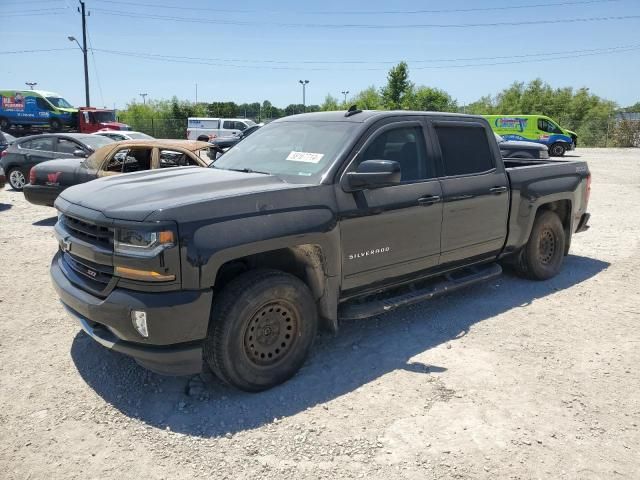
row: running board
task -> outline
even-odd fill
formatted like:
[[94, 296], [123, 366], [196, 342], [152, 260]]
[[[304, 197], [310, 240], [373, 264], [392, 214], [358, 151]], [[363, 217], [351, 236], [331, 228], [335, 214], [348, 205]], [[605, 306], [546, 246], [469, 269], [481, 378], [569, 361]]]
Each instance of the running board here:
[[426, 300], [481, 282], [497, 277], [503, 272], [500, 265], [496, 263], [470, 267], [461, 270], [455, 271], [433, 279], [417, 282], [408, 286], [394, 289], [390, 292], [366, 295], [346, 302], [339, 307], [339, 319], [344, 320], [361, 319], [385, 313], [400, 307], [414, 304]]

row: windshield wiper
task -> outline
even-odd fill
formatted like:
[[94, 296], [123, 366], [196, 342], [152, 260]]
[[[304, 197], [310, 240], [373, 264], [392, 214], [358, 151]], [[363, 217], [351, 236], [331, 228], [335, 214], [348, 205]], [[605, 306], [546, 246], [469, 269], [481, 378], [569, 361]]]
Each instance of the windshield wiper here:
[[225, 170], [240, 172], [245, 173], [254, 173], [267, 175], [271, 175], [271, 173], [262, 171], [255, 170], [248, 168], [235, 169], [233, 168], [226, 168], [218, 167], [213, 164], [212, 163], [212, 167], [215, 168]]

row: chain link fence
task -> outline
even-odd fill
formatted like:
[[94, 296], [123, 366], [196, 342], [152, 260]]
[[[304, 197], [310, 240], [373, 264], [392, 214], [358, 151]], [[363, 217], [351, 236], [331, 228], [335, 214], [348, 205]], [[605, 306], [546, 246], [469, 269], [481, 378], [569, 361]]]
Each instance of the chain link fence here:
[[[622, 117], [613, 117], [579, 122], [571, 121], [571, 119], [560, 116], [556, 119], [560, 126], [578, 133], [578, 147], [640, 147], [640, 113]], [[125, 123], [129, 124], [133, 130], [146, 133], [156, 138], [175, 139], [187, 139], [187, 119], [180, 119], [152, 118], [150, 119], [126, 119]]]

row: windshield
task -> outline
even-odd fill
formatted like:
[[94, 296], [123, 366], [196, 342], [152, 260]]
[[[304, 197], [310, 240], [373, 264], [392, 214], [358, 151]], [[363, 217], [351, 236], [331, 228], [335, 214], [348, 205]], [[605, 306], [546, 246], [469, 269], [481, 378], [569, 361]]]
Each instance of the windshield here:
[[500, 143], [505, 142], [505, 139], [499, 135], [494, 133], [495, 137], [497, 142]]
[[248, 170], [279, 175], [305, 177], [309, 177], [322, 173], [335, 159], [358, 124], [347, 122], [310, 122], [286, 122], [272, 123], [260, 129], [228, 151], [211, 165], [215, 168], [234, 170]]
[[64, 98], [58, 97], [46, 97], [48, 101], [56, 107], [61, 108], [73, 108], [73, 106], [67, 102]]
[[15, 141], [16, 139], [17, 138], [7, 133], [3, 133], [4, 137], [8, 144], [9, 144]]
[[141, 132], [127, 132], [126, 135], [132, 139], [152, 139], [155, 137], [153, 137]]
[[89, 113], [91, 114], [93, 120], [92, 123], [98, 123], [115, 122], [115, 111], [94, 111]]

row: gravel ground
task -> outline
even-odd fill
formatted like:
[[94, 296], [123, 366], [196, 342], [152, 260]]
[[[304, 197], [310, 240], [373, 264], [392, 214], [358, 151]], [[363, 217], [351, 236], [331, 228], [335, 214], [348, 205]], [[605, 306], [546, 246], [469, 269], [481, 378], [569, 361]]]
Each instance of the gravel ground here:
[[593, 177], [591, 230], [575, 237], [561, 275], [545, 283], [529, 282], [510, 275], [436, 300], [365, 321], [345, 323], [337, 336], [321, 335], [306, 366], [289, 383], [262, 394], [246, 394], [228, 388], [211, 379], [161, 377], [143, 370], [129, 359], [96, 345], [65, 315], [50, 284], [47, 267], [57, 247], [53, 237], [54, 210], [28, 204], [21, 193], [0, 190], [0, 405], [0, 477], [10, 479], [66, 479], [315, 478], [422, 479], [639, 478], [640, 466], [640, 247], [640, 150], [580, 149], [576, 154], [589, 162]]

